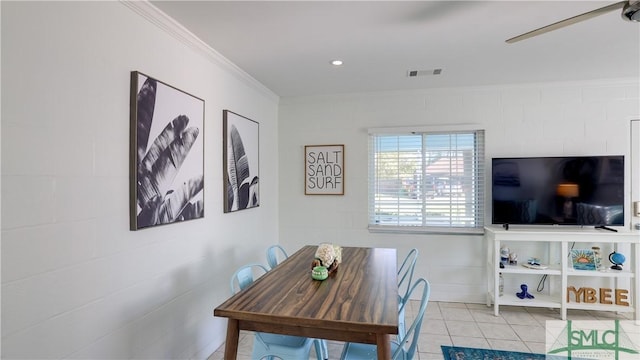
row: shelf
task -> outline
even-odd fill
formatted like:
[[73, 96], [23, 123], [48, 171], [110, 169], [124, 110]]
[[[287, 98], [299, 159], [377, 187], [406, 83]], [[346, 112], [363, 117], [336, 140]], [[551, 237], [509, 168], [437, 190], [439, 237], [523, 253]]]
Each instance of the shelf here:
[[588, 303], [567, 303], [566, 305], [567, 309], [582, 310], [610, 311], [621, 312], [634, 312], [634, 308], [631, 306], [625, 306], [610, 304]]
[[558, 308], [562, 306], [558, 296], [551, 296], [539, 294], [533, 294], [535, 298], [533, 299], [522, 299], [518, 298], [515, 294], [509, 294], [505, 293], [502, 297], [501, 295], [498, 300], [501, 305], [520, 306], [535, 307]]
[[589, 243], [593, 242], [608, 243], [617, 243], [640, 244], [640, 230], [634, 230], [629, 231], [621, 229], [619, 232], [613, 232], [586, 227], [558, 226], [511, 226], [509, 230], [505, 230], [500, 226], [485, 226], [486, 233], [494, 236], [498, 236], [509, 242], [526, 242], [533, 241], [538, 242], [542, 241], [551, 243], [556, 242], [568, 242]]
[[620, 271], [616, 270], [607, 269], [603, 270], [577, 270], [570, 268], [567, 271], [567, 276], [597, 277], [625, 278], [634, 278], [635, 274], [629, 271], [625, 270]]
[[[592, 229], [546, 228], [522, 228], [507, 230], [491, 226], [485, 228], [487, 282], [487, 306], [493, 304], [494, 315], [499, 316], [499, 306], [511, 306], [560, 308], [560, 319], [566, 320], [568, 310], [588, 310], [633, 313], [634, 319], [640, 320], [640, 279], [638, 263], [640, 259], [640, 232], [636, 231], [611, 232]], [[620, 246], [628, 259], [623, 270], [613, 270], [608, 267], [601, 270], [575, 270], [568, 260], [570, 251], [576, 242], [585, 243], [614, 244], [609, 246], [619, 250]], [[499, 287], [499, 273], [511, 280], [519, 275], [550, 275], [550, 295], [531, 292], [535, 299], [519, 299], [513, 291], [497, 297], [493, 294]], [[615, 289], [628, 290], [627, 301], [629, 306], [595, 303], [580, 303], [573, 299], [569, 302], [569, 289], [573, 283], [596, 288], [598, 284], [606, 283], [611, 292]], [[507, 265], [503, 268], [499, 268], [501, 244], [511, 248], [514, 241], [516, 248], [552, 264], [547, 269], [533, 269], [518, 265]]]
[[545, 269], [535, 269], [527, 268], [521, 265], [505, 265], [505, 268], [498, 268], [497, 271], [504, 274], [519, 274], [548, 275], [560, 275], [562, 274], [560, 265], [552, 265]]

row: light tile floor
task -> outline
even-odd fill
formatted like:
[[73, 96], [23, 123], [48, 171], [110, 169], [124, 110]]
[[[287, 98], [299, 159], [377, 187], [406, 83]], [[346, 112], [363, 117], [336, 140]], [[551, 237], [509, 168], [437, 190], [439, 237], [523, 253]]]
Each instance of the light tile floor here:
[[[558, 309], [505, 306], [500, 306], [500, 316], [494, 316], [493, 309], [481, 304], [437, 302], [431, 301], [427, 308], [419, 338], [416, 360], [443, 360], [440, 345], [459, 346], [539, 353], [545, 353], [545, 320], [560, 320]], [[633, 319], [631, 314], [619, 314], [612, 312], [569, 310], [568, 320]], [[241, 331], [237, 360], [251, 360], [251, 354], [253, 343], [253, 335], [249, 332]], [[343, 342], [328, 341], [330, 360], [339, 359], [342, 351]], [[223, 360], [224, 344], [207, 359], [210, 360]], [[418, 302], [412, 302], [408, 318], [418, 306]], [[310, 352], [310, 359], [315, 359], [315, 353], [312, 348]]]

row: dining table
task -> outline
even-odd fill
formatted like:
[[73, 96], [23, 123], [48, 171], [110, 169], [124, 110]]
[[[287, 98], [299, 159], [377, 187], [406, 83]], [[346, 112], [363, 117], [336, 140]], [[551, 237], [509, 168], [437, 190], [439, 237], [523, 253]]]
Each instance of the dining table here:
[[214, 316], [228, 318], [224, 358], [228, 360], [236, 359], [240, 330], [264, 332], [340, 341], [373, 344], [377, 345], [377, 359], [391, 359], [391, 340], [393, 335], [398, 334], [398, 311], [397, 252], [392, 248], [356, 247], [343, 247], [340, 265], [324, 280], [313, 280], [312, 275], [312, 266], [318, 246], [306, 245], [244, 289], [235, 294], [214, 309]]

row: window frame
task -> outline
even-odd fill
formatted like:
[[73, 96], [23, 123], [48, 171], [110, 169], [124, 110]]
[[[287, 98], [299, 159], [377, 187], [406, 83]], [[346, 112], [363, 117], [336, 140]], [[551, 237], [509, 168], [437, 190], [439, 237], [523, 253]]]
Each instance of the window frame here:
[[[423, 126], [413, 127], [395, 127], [373, 128], [368, 129], [368, 148], [367, 152], [368, 162], [368, 182], [367, 186], [368, 202], [367, 220], [369, 232], [407, 234], [452, 234], [483, 235], [486, 221], [486, 198], [487, 194], [486, 179], [487, 164], [486, 153], [486, 130], [480, 126], [472, 124], [464, 125]], [[440, 226], [424, 225], [383, 225], [372, 223], [376, 216], [375, 211], [376, 205], [375, 180], [375, 150], [373, 142], [376, 136], [410, 136], [430, 134], [451, 134], [466, 133], [472, 133], [476, 136], [481, 135], [480, 139], [475, 138], [474, 155], [475, 173], [471, 179], [474, 183], [475, 207], [479, 214], [474, 216], [474, 226]], [[423, 146], [421, 153], [424, 158], [426, 152]], [[422, 198], [422, 206], [424, 206], [424, 198]], [[450, 207], [452, 202], [448, 201]]]

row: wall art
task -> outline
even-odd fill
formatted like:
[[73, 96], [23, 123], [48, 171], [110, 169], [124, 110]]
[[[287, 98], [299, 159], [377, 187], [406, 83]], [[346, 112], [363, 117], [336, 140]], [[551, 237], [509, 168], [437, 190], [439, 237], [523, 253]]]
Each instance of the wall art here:
[[130, 229], [134, 230], [204, 217], [204, 100], [196, 97], [137, 71], [132, 71], [131, 76], [130, 113]]
[[344, 195], [344, 145], [307, 145], [305, 148], [305, 195]]
[[596, 270], [597, 268], [595, 260], [595, 255], [593, 250], [589, 249], [571, 249], [570, 253], [572, 261], [572, 265], [575, 270]]
[[228, 110], [223, 110], [223, 159], [224, 209], [225, 213], [251, 208], [258, 207], [260, 202], [259, 193], [259, 123]]

